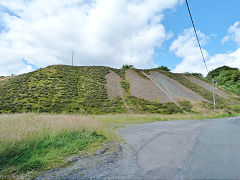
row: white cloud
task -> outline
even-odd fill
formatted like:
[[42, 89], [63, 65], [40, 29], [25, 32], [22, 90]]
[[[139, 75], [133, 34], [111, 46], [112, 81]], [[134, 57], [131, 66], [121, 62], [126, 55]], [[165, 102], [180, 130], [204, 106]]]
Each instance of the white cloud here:
[[227, 36], [226, 36], [222, 39], [222, 43], [225, 43], [227, 41], [232, 40], [238, 44], [240, 46], [240, 22], [238, 21], [236, 22], [231, 26], [230, 27], [228, 30], [228, 32]]
[[209, 59], [208, 63], [211, 69], [214, 69], [221, 66], [226, 65], [231, 67], [235, 67], [240, 68], [240, 49], [239, 47], [236, 51], [226, 54], [217, 54], [210, 58], [210, 61]]
[[155, 47], [161, 47], [162, 42], [169, 38], [169, 36], [161, 22], [164, 16], [163, 11], [168, 8], [172, 8], [183, 0], [89, 0], [10, 0], [1, 0], [0, 5], [15, 13], [18, 17], [4, 13], [0, 14], [2, 20], [9, 31], [0, 33], [0, 75], [15, 74], [31, 71], [31, 66], [23, 64], [22, 59], [26, 59], [30, 63], [39, 67], [43, 67], [52, 64], [71, 64], [71, 52], [75, 49], [75, 65], [106, 65], [115, 67], [119, 67], [123, 64], [132, 64], [138, 67], [154, 67], [153, 56]]
[[[183, 61], [179, 64], [176, 67], [173, 71], [176, 72], [200, 72], [206, 74], [205, 66], [198, 46], [194, 32], [192, 28], [184, 30], [183, 34], [179, 35], [177, 39], [171, 44], [170, 50], [175, 52], [176, 56], [183, 59]], [[198, 31], [198, 34], [200, 39], [200, 43], [203, 45], [207, 42], [207, 37], [202, 33]], [[203, 48], [203, 52], [206, 59], [208, 57], [208, 53]]]
[[[202, 58], [196, 39], [193, 29], [187, 29], [182, 33], [184, 34], [179, 35], [177, 39], [173, 41], [172, 46], [171, 44], [170, 50], [174, 52], [176, 56], [183, 59], [181, 63], [177, 65], [175, 69], [172, 71], [177, 72], [197, 72], [201, 73], [204, 75], [208, 74]], [[203, 51], [209, 71], [210, 70], [211, 70], [221, 66], [226, 65], [232, 67], [240, 67], [240, 48], [236, 50], [236, 51], [224, 54], [217, 54], [213, 56], [210, 56], [206, 50], [204, 48]], [[201, 45], [205, 46], [207, 38], [203, 33], [199, 32], [198, 32], [201, 41]]]

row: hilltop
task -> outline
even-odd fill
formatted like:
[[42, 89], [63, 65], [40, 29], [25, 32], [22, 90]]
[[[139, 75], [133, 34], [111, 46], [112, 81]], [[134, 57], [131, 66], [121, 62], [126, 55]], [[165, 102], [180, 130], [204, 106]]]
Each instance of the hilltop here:
[[238, 95], [240, 95], [240, 72], [238, 68], [232, 68], [227, 66], [223, 66], [218, 68], [214, 70], [213, 70], [208, 74], [207, 79], [209, 79], [209, 81], [212, 77], [217, 81], [218, 85], [219, 86], [234, 93]]
[[[206, 112], [212, 109], [212, 86], [204, 79], [194, 74], [178, 74], [172, 73], [165, 69], [160, 68], [145, 70], [136, 69], [130, 66], [125, 66], [121, 69], [99, 66], [78, 66], [54, 65], [25, 74], [5, 79], [0, 80], [0, 113], [40, 112], [63, 113], [102, 114], [100, 113], [155, 113], [168, 114], [188, 112]], [[216, 91], [216, 96], [217, 108], [234, 112], [240, 112], [240, 107], [239, 102], [240, 98], [236, 95], [218, 88]]]

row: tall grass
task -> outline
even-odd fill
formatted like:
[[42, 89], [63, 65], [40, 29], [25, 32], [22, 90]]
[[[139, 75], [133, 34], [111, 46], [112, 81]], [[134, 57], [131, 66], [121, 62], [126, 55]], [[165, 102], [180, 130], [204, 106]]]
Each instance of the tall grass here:
[[89, 116], [66, 115], [30, 114], [18, 114], [14, 115], [0, 115], [0, 178], [13, 178], [17, 175], [29, 172], [35, 173], [62, 165], [66, 162], [66, 158], [74, 154], [87, 153], [100, 147], [102, 143], [108, 140], [112, 140], [117, 137], [114, 133], [112, 133], [107, 122], [97, 120]]
[[20, 140], [27, 138], [31, 138], [32, 136], [36, 136], [40, 137], [48, 134], [53, 136], [63, 131], [69, 131], [82, 130], [91, 131], [93, 130], [102, 133], [109, 133], [107, 124], [105, 122], [94, 119], [90, 116], [66, 115], [35, 114], [36, 113], [27, 113], [25, 114], [18, 114], [4, 115], [0, 115], [0, 138], [1, 142], [7, 141], [8, 142], [12, 142]]

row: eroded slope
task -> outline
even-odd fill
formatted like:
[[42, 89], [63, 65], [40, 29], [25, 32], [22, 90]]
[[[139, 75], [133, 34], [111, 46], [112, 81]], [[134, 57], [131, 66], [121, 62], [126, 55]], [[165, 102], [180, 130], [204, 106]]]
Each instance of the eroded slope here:
[[124, 91], [122, 87], [120, 81], [121, 83], [121, 79], [118, 74], [112, 71], [109, 72], [111, 73], [109, 73], [105, 76], [106, 78], [106, 84], [108, 96], [109, 99], [113, 99], [119, 97], [123, 98]]
[[[212, 85], [197, 78], [193, 76], [184, 76], [185, 78], [189, 80], [193, 83], [209, 91], [212, 91], [213, 90], [213, 86]], [[219, 89], [215, 88], [215, 93], [222, 98], [227, 99], [230, 97], [223, 91]]]
[[152, 71], [150, 73], [151, 80], [152, 79], [167, 92], [168, 95], [176, 101], [188, 100], [197, 101], [206, 101], [205, 99], [196, 93], [189, 89], [184, 86], [176, 81], [158, 72]]
[[130, 86], [130, 93], [131, 95], [136, 97], [145, 99], [151, 101], [155, 101], [160, 100], [161, 103], [171, 102], [171, 99], [166, 96], [163, 91], [159, 88], [151, 81], [147, 79], [145, 79], [141, 77], [135, 72], [131, 70], [127, 70], [126, 73], [126, 78], [128, 82], [129, 80]]

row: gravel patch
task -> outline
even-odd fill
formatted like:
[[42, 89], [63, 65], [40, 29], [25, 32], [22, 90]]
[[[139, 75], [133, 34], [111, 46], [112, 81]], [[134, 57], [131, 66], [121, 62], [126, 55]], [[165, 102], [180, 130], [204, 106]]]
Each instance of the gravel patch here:
[[181, 84], [174, 80], [158, 72], [153, 72], [153, 70], [150, 74], [151, 78], [168, 93], [168, 95], [176, 101], [188, 100], [199, 101], [206, 101], [205, 99], [198, 94], [187, 88]]
[[[184, 77], [192, 82], [197, 85], [201, 87], [206, 89], [207, 90], [212, 92], [213, 88], [213, 86], [212, 85], [201, 80], [195, 77], [191, 76], [184, 76]], [[216, 88], [215, 91], [216, 94], [221, 97], [225, 99], [229, 99], [229, 97], [225, 92], [221, 90]]]
[[122, 88], [120, 83], [121, 79], [115, 72], [111, 71], [106, 76], [107, 83], [106, 84], [108, 96], [109, 99], [113, 99], [117, 97], [119, 97], [123, 98], [124, 90]]
[[106, 148], [100, 152], [93, 156], [83, 157], [78, 157], [73, 160], [68, 167], [64, 168], [58, 168], [47, 172], [41, 176], [37, 178], [37, 180], [52, 179], [83, 179], [83, 180], [88, 179], [135, 179], [140, 176], [140, 172], [135, 163], [135, 157], [132, 151], [127, 146], [122, 144], [118, 145], [114, 144], [111, 144]]
[[155, 101], [159, 99], [160, 97], [160, 102], [162, 103], [171, 102], [171, 99], [166, 96], [163, 91], [160, 90], [152, 81], [145, 79], [141, 77], [135, 72], [131, 70], [127, 70], [126, 73], [126, 78], [130, 84], [130, 93], [131, 95], [136, 97], [145, 99], [151, 101]]

